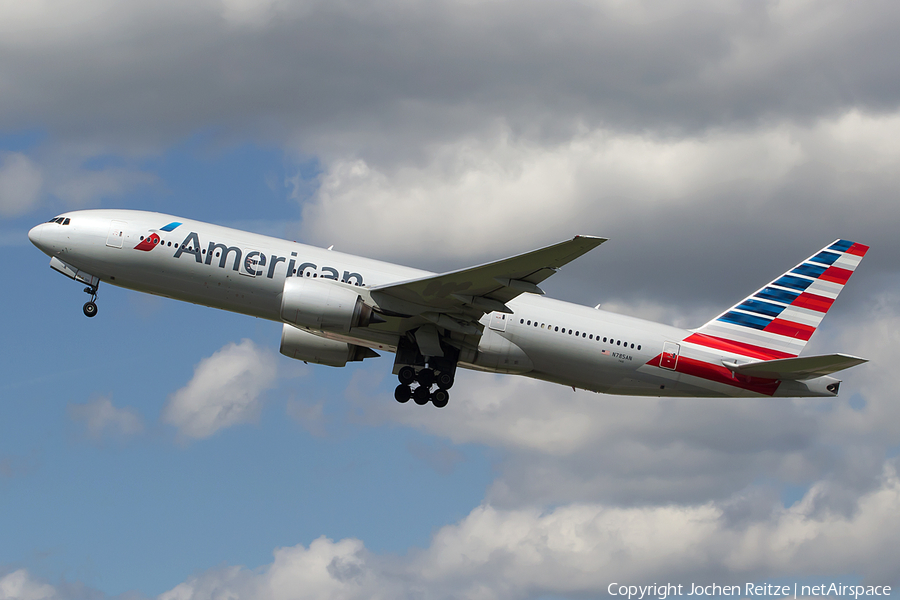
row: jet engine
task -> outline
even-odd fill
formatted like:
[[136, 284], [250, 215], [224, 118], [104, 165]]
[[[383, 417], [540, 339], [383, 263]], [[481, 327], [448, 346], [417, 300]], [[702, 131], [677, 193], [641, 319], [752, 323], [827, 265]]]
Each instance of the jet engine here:
[[342, 367], [348, 362], [355, 361], [360, 361], [366, 358], [379, 356], [376, 352], [366, 347], [354, 345], [321, 337], [303, 330], [298, 329], [289, 324], [284, 324], [281, 341], [280, 352], [290, 358], [329, 366]]
[[281, 309], [281, 317], [284, 322], [312, 329], [348, 332], [353, 327], [365, 327], [372, 323], [383, 322], [353, 289], [328, 281], [297, 278], [286, 278], [283, 290]]

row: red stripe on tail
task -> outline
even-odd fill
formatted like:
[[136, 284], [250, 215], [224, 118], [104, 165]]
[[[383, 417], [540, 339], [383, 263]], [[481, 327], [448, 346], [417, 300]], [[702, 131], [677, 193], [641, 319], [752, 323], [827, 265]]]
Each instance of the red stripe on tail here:
[[811, 336], [815, 331], [815, 327], [776, 318], [767, 325], [763, 331], [798, 339], [808, 341]]
[[804, 292], [794, 300], [790, 305], [794, 307], [803, 308], [825, 313], [829, 310], [834, 301], [834, 299], [807, 292]]
[[852, 274], [853, 271], [833, 266], [830, 266], [825, 272], [820, 275], [819, 279], [844, 285]]
[[765, 360], [796, 357], [798, 355], [762, 347], [747, 343], [699, 333], [694, 333], [683, 340], [683, 341], [739, 355]]

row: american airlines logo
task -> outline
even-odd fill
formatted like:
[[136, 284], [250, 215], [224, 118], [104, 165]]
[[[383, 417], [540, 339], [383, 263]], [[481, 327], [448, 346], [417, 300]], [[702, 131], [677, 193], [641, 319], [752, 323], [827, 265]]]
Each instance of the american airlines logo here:
[[[161, 239], [159, 235], [155, 232], [151, 232], [151, 235], [143, 239], [134, 249], [144, 251], [150, 251], [160, 243]], [[160, 229], [160, 231], [167, 232], [171, 232], [183, 223], [177, 222], [171, 222]]]
[[[254, 277], [264, 276], [270, 279], [275, 277], [277, 268], [284, 262], [285, 277], [297, 276], [329, 279], [358, 286], [364, 285], [363, 277], [360, 273], [340, 270], [330, 266], [320, 266], [310, 262], [298, 263], [297, 253], [292, 251], [289, 257], [270, 254], [257, 250], [251, 250], [213, 241], [208, 242], [207, 247], [202, 248], [198, 233], [191, 231], [180, 244], [176, 243], [173, 257], [177, 259], [185, 255], [192, 255], [196, 263], [225, 269], [229, 267], [235, 272]], [[152, 232], [133, 249], [144, 251], [149, 251], [158, 246], [166, 247], [167, 245], [156, 232]], [[160, 229], [160, 231], [171, 232], [183, 223], [173, 222]]]

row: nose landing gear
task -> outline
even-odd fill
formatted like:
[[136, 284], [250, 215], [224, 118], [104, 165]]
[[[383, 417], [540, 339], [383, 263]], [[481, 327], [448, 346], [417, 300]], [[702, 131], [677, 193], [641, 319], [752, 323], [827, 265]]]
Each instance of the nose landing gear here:
[[89, 301], [84, 304], [83, 309], [84, 316], [91, 318], [97, 315], [98, 309], [96, 303], [98, 287], [96, 286], [89, 286], [84, 288], [84, 292], [90, 294], [91, 298]]

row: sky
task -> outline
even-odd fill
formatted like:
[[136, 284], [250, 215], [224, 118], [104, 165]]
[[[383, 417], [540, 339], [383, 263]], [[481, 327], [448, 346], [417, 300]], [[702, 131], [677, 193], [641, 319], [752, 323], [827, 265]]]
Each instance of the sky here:
[[[445, 598], [556, 600], [605, 596], [610, 584], [854, 583], [900, 587], [900, 405], [893, 374], [900, 357], [900, 61], [900, 5], [891, 1], [757, 1], [317, 0], [46, 0], [0, 4], [0, 243], [8, 273], [0, 367], [0, 599]], [[872, 248], [810, 343], [806, 353], [846, 352], [871, 361], [846, 372], [838, 399], [666, 399], [605, 396], [517, 377], [460, 372], [445, 410], [395, 403], [391, 354], [340, 369], [295, 362], [278, 354], [279, 324], [103, 285], [96, 319], [82, 316], [83, 287], [54, 272], [26, 236], [29, 228], [68, 210], [103, 207], [154, 210], [436, 271], [464, 268], [586, 233], [611, 239], [541, 285], [553, 297], [685, 327], [696, 327], [839, 237]]]

